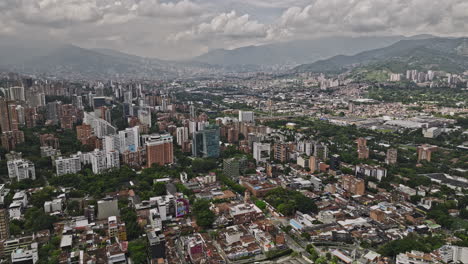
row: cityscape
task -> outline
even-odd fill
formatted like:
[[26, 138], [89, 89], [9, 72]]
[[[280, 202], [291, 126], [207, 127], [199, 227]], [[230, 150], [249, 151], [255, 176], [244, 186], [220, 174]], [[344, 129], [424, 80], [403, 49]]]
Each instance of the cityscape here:
[[[466, 23], [468, 6], [463, 1], [451, 0], [428, 8], [412, 0], [403, 6], [393, 0], [385, 5], [398, 15], [376, 14], [380, 1], [264, 0], [219, 2], [204, 1], [69, 1], [32, 1], [0, 3], [0, 38], [0, 90], [0, 263], [102, 264], [242, 264], [253, 263], [276, 264], [468, 264], [468, 40]], [[423, 14], [413, 20], [398, 18], [420, 10]], [[93, 35], [105, 36], [110, 24], [116, 37], [101, 39]], [[437, 7], [448, 19], [434, 19]], [[150, 39], [154, 35], [164, 36], [168, 42]]]

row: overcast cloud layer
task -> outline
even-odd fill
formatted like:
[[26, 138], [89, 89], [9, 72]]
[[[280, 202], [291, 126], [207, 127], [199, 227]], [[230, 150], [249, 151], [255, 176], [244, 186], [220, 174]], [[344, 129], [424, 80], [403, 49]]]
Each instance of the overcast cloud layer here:
[[13, 35], [29, 36], [33, 38], [50, 39], [87, 47], [110, 48], [144, 56], [172, 59], [188, 58], [215, 48], [234, 48], [247, 45], [252, 45], [297, 39], [315, 38], [324, 36], [397, 35], [433, 34], [443, 36], [463, 36], [468, 32], [468, 0], [428, 1], [424, 0], [235, 0], [33, 0], [0, 0], [0, 40]]

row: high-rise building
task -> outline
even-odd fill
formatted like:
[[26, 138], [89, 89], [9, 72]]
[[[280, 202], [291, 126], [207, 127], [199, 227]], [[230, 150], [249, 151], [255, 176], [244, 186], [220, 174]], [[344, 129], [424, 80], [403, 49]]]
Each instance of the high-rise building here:
[[231, 158], [227, 159], [223, 159], [223, 174], [228, 177], [229, 177], [234, 180], [237, 181], [239, 176], [245, 172], [246, 167], [247, 163], [247, 159], [245, 158]]
[[328, 158], [328, 148], [325, 144], [321, 143], [315, 143], [314, 146], [314, 151], [313, 156], [324, 161], [326, 161]]
[[146, 165], [146, 160], [147, 156], [145, 147], [141, 147], [136, 151], [134, 152], [126, 151], [122, 153], [122, 163], [130, 167], [140, 169], [145, 163]]
[[18, 131], [19, 127], [19, 121], [18, 114], [16, 110], [17, 109], [17, 105], [10, 101], [11, 102], [9, 102], [2, 98], [0, 98], [0, 121], [1, 131], [4, 132], [14, 131]]
[[15, 110], [17, 114], [18, 120], [18, 124], [24, 126], [25, 124], [25, 108], [23, 106], [19, 105], [17, 105]]
[[417, 148], [418, 157], [418, 159], [417, 161], [419, 162], [423, 160], [424, 160], [430, 163], [431, 159], [432, 152], [436, 151], [438, 148], [437, 146], [429, 145], [425, 144], [420, 146]]
[[141, 109], [139, 110], [138, 111], [138, 118], [142, 124], [144, 124], [151, 128], [152, 126], [151, 111], [148, 109]]
[[78, 108], [78, 109], [82, 110], [84, 109], [83, 102], [83, 97], [80, 95], [73, 95], [72, 98], [72, 104]]
[[0, 123], [1, 131], [4, 132], [11, 131], [10, 126], [9, 112], [8, 103], [5, 99], [1, 98], [0, 99]]
[[34, 180], [36, 179], [34, 163], [30, 161], [23, 159], [14, 159], [16, 160], [11, 160], [7, 162], [7, 163], [9, 178], [12, 179], [16, 178], [18, 182], [19, 181], [26, 179], [30, 179]]
[[173, 155], [173, 137], [168, 134], [163, 135], [152, 135], [145, 140], [146, 151], [147, 157], [147, 167], [151, 167], [154, 163], [161, 165], [172, 164], [174, 160]]
[[51, 134], [41, 134], [39, 137], [41, 146], [49, 146], [55, 149], [59, 149], [60, 147], [59, 140], [55, 135]]
[[130, 128], [126, 128], [125, 130], [119, 131], [118, 136], [119, 134], [120, 147], [120, 151], [121, 153], [128, 150], [132, 152], [136, 151], [139, 147], [140, 137], [139, 132], [139, 128], [138, 126]]
[[340, 170], [340, 166], [341, 160], [340, 156], [341, 155], [335, 154], [331, 156], [330, 161], [330, 169], [334, 171]]
[[342, 178], [342, 186], [344, 190], [354, 195], [364, 195], [365, 193], [365, 182], [363, 179], [357, 178], [351, 175], [343, 175]]
[[86, 124], [82, 124], [84, 125], [76, 126], [77, 138], [82, 144], [86, 144], [82, 142], [84, 142], [89, 138], [92, 136], [93, 131], [91, 126]]
[[357, 145], [358, 159], [368, 159], [369, 157], [369, 149], [367, 146], [367, 140], [364, 138], [358, 138], [356, 142], [357, 142]]
[[107, 97], [93, 97], [92, 101], [93, 103], [93, 109], [96, 109], [107, 105], [106, 98]]
[[105, 106], [100, 106], [102, 107], [95, 108], [94, 111], [94, 116], [98, 118], [100, 118], [108, 122], [109, 123], [111, 123], [111, 110], [109, 107]]
[[195, 132], [193, 135], [193, 139], [192, 152], [193, 156], [198, 157], [211, 158], [215, 158], [219, 157], [220, 151], [220, 144], [219, 146], [220, 138], [220, 130], [218, 126], [212, 125], [208, 125], [203, 130]]
[[48, 121], [52, 122], [54, 124], [58, 124], [61, 112], [60, 110], [61, 108], [62, 103], [59, 101], [53, 101], [55, 102], [51, 102], [47, 103], [46, 113], [46, 117]]
[[94, 151], [90, 153], [90, 160], [92, 167], [93, 173], [98, 174], [102, 173], [103, 172], [108, 169], [121, 167], [120, 166], [119, 153], [115, 151], [106, 152], [96, 149]]
[[188, 141], [189, 136], [189, 132], [187, 127], [178, 127], [176, 130], [176, 135], [177, 143], [180, 147], [186, 141]]
[[196, 110], [194, 105], [192, 103], [189, 108], [190, 112], [190, 118], [194, 119], [196, 116]]
[[267, 162], [270, 158], [270, 153], [271, 149], [270, 148], [270, 144], [266, 143], [253, 142], [253, 156], [257, 163], [260, 162]]
[[16, 146], [16, 145], [24, 142], [25, 141], [23, 132], [19, 130], [14, 130], [16, 131], [11, 131], [3, 132], [1, 135], [0, 139], [2, 147], [9, 151], [13, 150]]
[[239, 140], [239, 130], [235, 128], [230, 128], [228, 131], [227, 141], [230, 143], [237, 143]]
[[16, 86], [14, 87], [10, 87], [8, 90], [9, 100], [16, 101], [25, 101], [25, 91], [24, 87], [20, 86]]
[[369, 165], [365, 164], [357, 164], [355, 168], [355, 176], [362, 178], [368, 177], [372, 177], [377, 179], [379, 182], [387, 176], [387, 171], [386, 169], [382, 167]]
[[55, 160], [56, 169], [56, 173], [58, 177], [59, 176], [67, 174], [71, 174], [79, 172], [81, 170], [81, 166], [80, 155], [72, 155], [71, 157], [67, 158], [60, 157]]
[[397, 162], [397, 149], [393, 148], [391, 148], [387, 150], [386, 157], [386, 161], [385, 159], [386, 164], [390, 165], [398, 163]]
[[311, 172], [313, 173], [318, 170], [318, 162], [316, 157], [314, 156], [310, 156], [309, 161], [309, 167]]
[[38, 115], [36, 111], [36, 108], [32, 107], [33, 108], [25, 108], [24, 112], [25, 124], [27, 128], [32, 128], [36, 126], [38, 119]]
[[94, 112], [89, 113], [85, 112], [84, 114], [84, 118], [83, 123], [91, 126], [93, 130], [94, 135], [98, 137], [98, 138], [102, 138], [107, 135], [114, 134], [117, 132], [117, 129], [104, 119], [96, 117]]
[[273, 149], [274, 155], [274, 159], [279, 161], [282, 162], [287, 162], [289, 159], [289, 149], [287, 144], [283, 144], [279, 143], [281, 144], [275, 144]]
[[9, 217], [8, 210], [4, 208], [0, 208], [0, 240], [2, 240], [2, 241], [9, 238], [10, 234], [9, 229]]
[[104, 137], [103, 142], [103, 150], [107, 153], [113, 151], [119, 151], [119, 153], [121, 149], [120, 144], [120, 139], [119, 135], [115, 134], [113, 135], [108, 135]]
[[239, 113], [239, 122], [255, 123], [254, 122], [254, 112], [250, 111], [244, 111], [240, 110]]

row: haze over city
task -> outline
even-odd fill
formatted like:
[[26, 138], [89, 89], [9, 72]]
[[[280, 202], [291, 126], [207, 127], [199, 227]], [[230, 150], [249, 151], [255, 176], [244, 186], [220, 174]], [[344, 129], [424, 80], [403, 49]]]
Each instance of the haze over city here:
[[48, 0], [5, 0], [0, 3], [0, 36], [6, 40], [11, 36], [20, 36], [29, 41], [39, 40], [56, 41], [72, 44], [87, 48], [108, 48], [140, 56], [164, 59], [188, 59], [215, 49], [231, 49], [251, 45], [257, 45], [290, 41], [300, 39], [313, 39], [332, 36], [383, 36], [431, 34], [437, 36], [463, 36], [468, 30], [468, 3], [462, 0], [433, 1], [429, 3], [423, 0], [395, 1], [373, 0], [336, 0], [332, 1], [324, 0], [307, 1], [303, 0], [223, 0], [219, 1], [205, 0], [162, 1], [156, 0], [64, 0], [60, 1]]
[[0, 0], [0, 263], [25, 264], [381, 264], [468, 264], [468, 2], [464, 0], [133, 0]]

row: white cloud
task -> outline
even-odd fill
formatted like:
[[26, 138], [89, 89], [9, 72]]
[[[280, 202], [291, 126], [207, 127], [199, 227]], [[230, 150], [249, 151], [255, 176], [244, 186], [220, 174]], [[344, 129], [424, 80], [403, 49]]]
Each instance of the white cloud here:
[[103, 18], [103, 13], [98, 6], [96, 1], [64, 0], [21, 0], [19, 5], [12, 10], [14, 16], [21, 21], [25, 23], [47, 25], [56, 27], [60, 27], [68, 25], [72, 25], [78, 23], [89, 23], [98, 21]]
[[[463, 0], [430, 1], [422, 0], [316, 0], [304, 7], [292, 7], [286, 10], [279, 19], [276, 26], [288, 31], [291, 35], [308, 34], [353, 34], [357, 35], [365, 33], [403, 34], [432, 33], [451, 33], [457, 31], [453, 26], [457, 19], [468, 22], [468, 8]], [[439, 29], [452, 27], [452, 32], [445, 32]]]
[[234, 11], [227, 13], [222, 13], [212, 18], [211, 21], [202, 23], [196, 26], [191, 30], [181, 32], [171, 35], [168, 39], [177, 41], [182, 40], [189, 40], [198, 39], [200, 40], [213, 37], [215, 38], [220, 37], [228, 39], [259, 38], [265, 38], [267, 35], [268, 27], [265, 25], [255, 20], [251, 20], [248, 14], [239, 15]]
[[158, 0], [141, 0], [138, 4], [136, 9], [138, 13], [145, 16], [166, 17], [188, 17], [200, 15], [203, 11], [200, 6], [188, 0], [182, 0], [178, 2], [172, 2], [162, 3]]
[[108, 47], [148, 56], [177, 57], [181, 54], [195, 54], [214, 48], [232, 48], [248, 45], [290, 40], [342, 35], [385, 35], [400, 34], [411, 35], [425, 33], [437, 35], [459, 36], [468, 34], [468, 0], [449, 0], [439, 1], [417, 0], [0, 0], [0, 35], [11, 34], [57, 38], [63, 41], [91, 47]]

